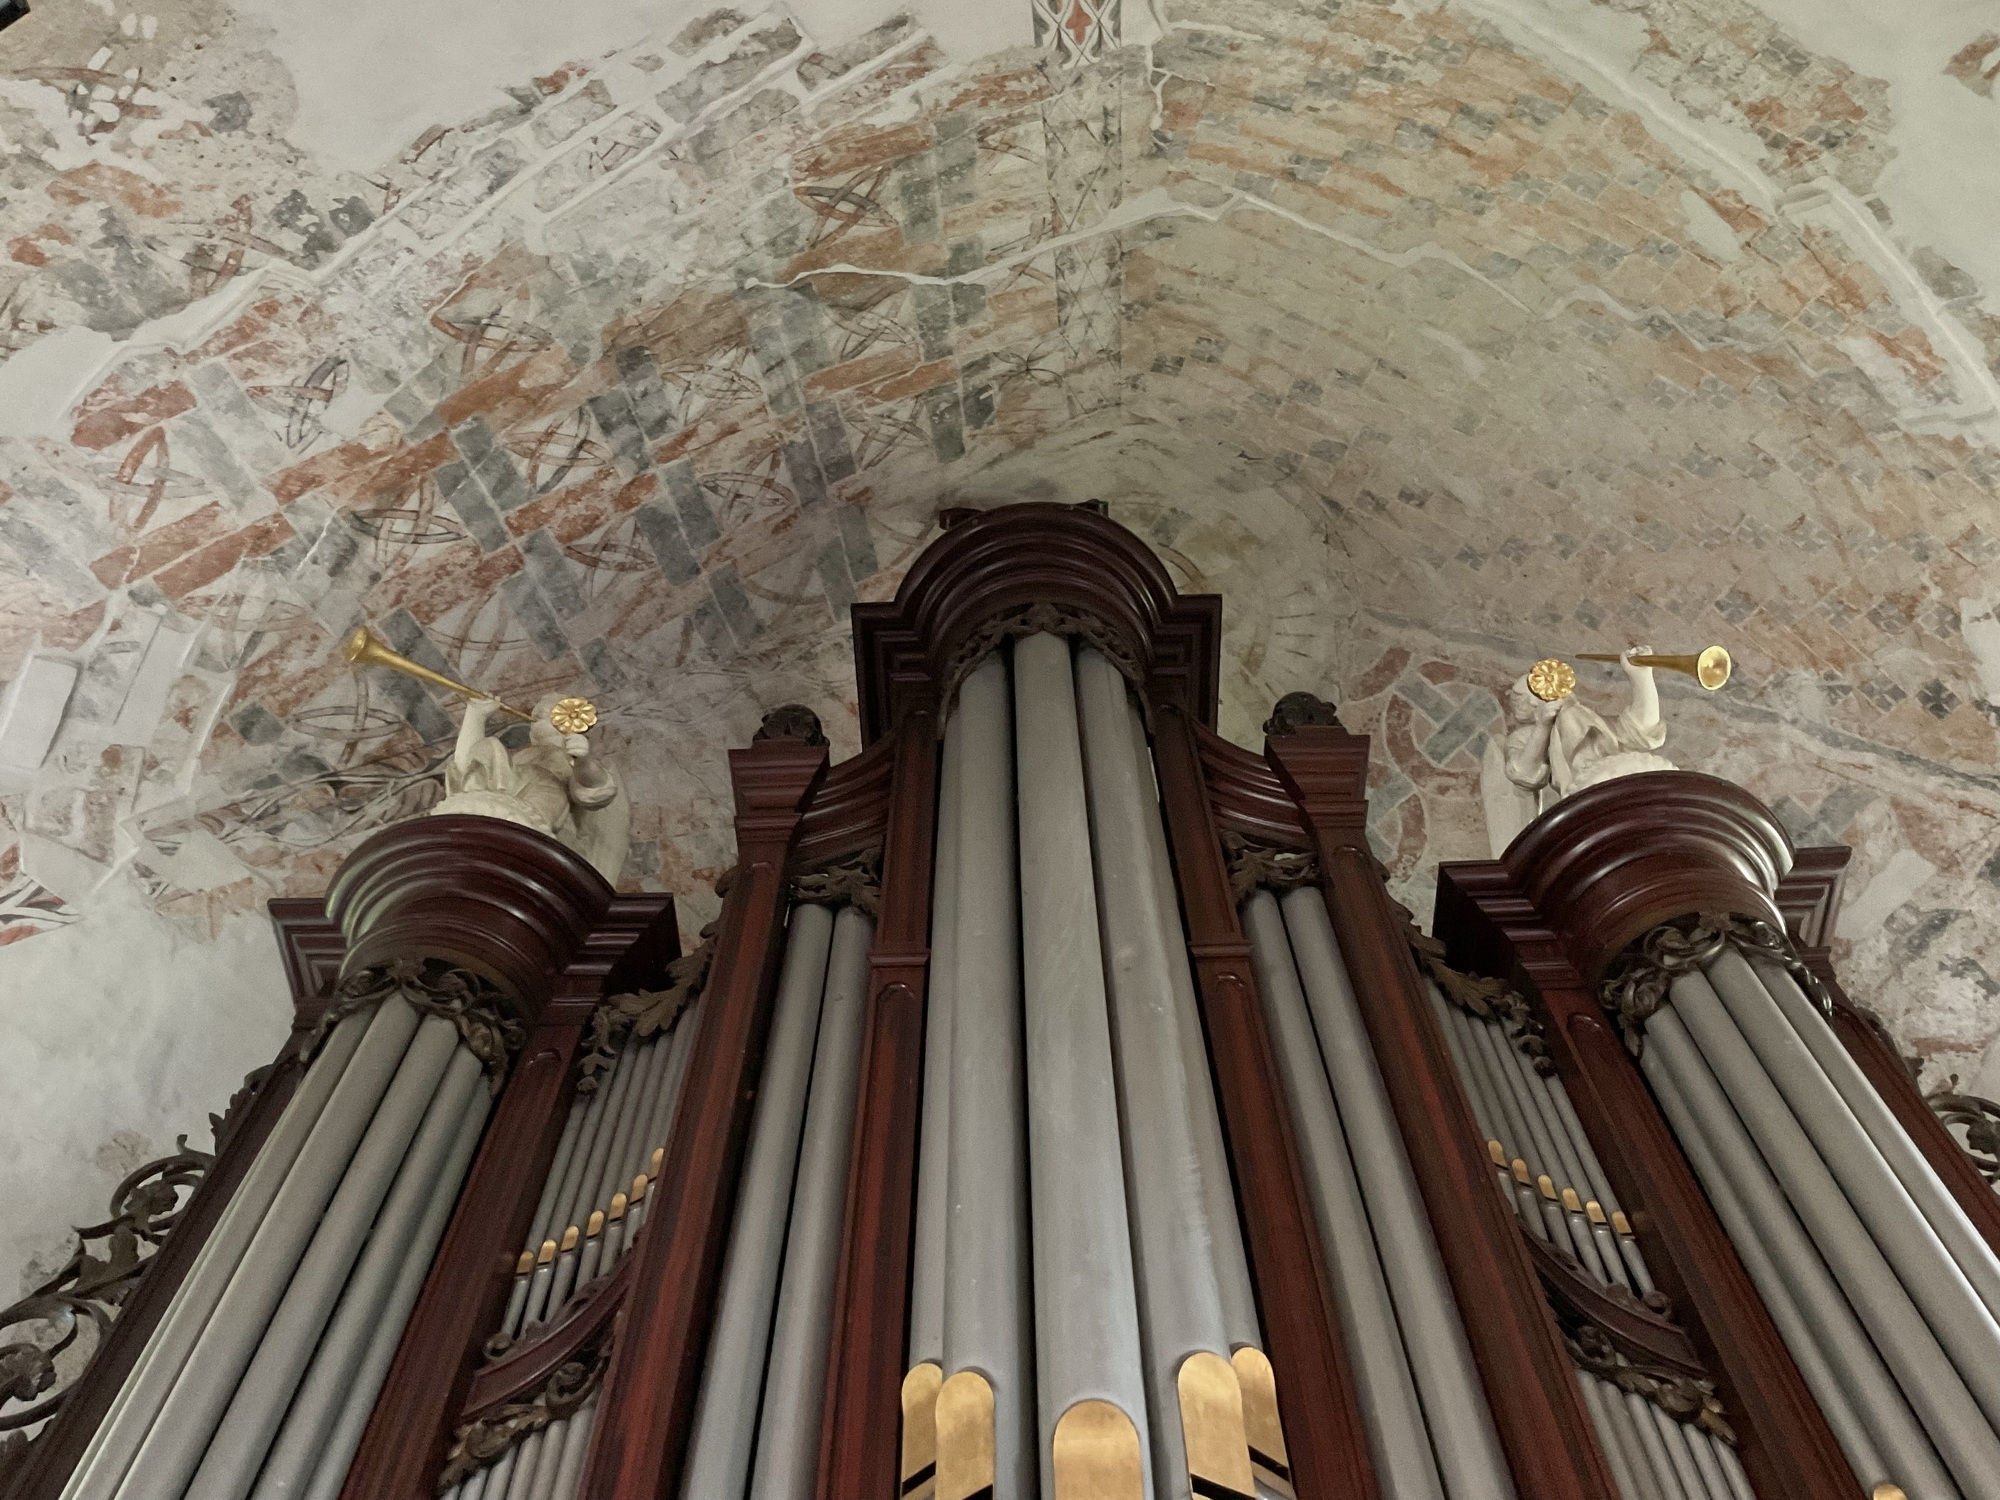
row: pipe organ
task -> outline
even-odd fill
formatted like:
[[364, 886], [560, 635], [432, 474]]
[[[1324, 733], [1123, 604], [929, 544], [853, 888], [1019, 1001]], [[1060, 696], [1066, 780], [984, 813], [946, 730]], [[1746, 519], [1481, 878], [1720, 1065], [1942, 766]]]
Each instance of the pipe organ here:
[[299, 1019], [87, 1368], [27, 1444], [0, 1450], [0, 1493], [12, 1500], [1029, 1500], [1772, 1500], [1785, 1496], [2000, 1500], [2000, 1204], [1825, 959], [1845, 850], [1795, 850], [1768, 810], [1727, 782], [1675, 771], [1602, 782], [1544, 812], [1497, 861], [1444, 867], [1429, 934], [1392, 902], [1367, 840], [1367, 745], [1312, 696], [1281, 700], [1256, 751], [1214, 732], [1222, 601], [1183, 593], [1141, 542], [1091, 509], [1025, 504], [953, 520], [890, 601], [853, 611], [862, 753], [835, 765], [811, 714], [781, 708], [731, 761], [737, 852], [717, 920], [683, 956], [670, 897], [617, 895], [577, 855], [530, 829], [475, 816], [425, 818], [383, 829], [348, 857], [325, 901], [274, 903]]

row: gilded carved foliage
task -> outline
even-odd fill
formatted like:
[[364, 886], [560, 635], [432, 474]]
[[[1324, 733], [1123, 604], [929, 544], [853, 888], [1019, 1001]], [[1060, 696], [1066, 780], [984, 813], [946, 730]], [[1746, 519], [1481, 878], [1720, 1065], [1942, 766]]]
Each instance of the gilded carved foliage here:
[[1136, 689], [1144, 680], [1144, 670], [1138, 655], [1121, 632], [1090, 612], [1067, 605], [1036, 603], [1002, 614], [980, 626], [961, 641], [948, 660], [943, 675], [943, 711], [938, 720], [941, 734], [962, 682], [994, 650], [1007, 641], [1045, 633], [1063, 637], [1080, 637], [1101, 652]]
[[578, 1066], [578, 1093], [595, 1093], [627, 1041], [671, 1033], [705, 986], [714, 955], [716, 923], [704, 927], [697, 947], [668, 965], [668, 985], [660, 991], [638, 991], [607, 997], [593, 1014]]
[[1226, 831], [1220, 836], [1233, 899], [1239, 904], [1259, 887], [1282, 891], [1317, 884], [1320, 875], [1317, 858], [1310, 852], [1283, 848], [1254, 841], [1236, 832]]
[[792, 879], [791, 896], [795, 902], [833, 905], [849, 904], [871, 918], [878, 915], [881, 886], [882, 847], [878, 844], [797, 873]]
[[1803, 991], [1830, 1018], [1832, 1003], [1819, 979], [1807, 968], [1786, 936], [1767, 922], [1737, 915], [1704, 914], [1692, 920], [1666, 924], [1645, 935], [1636, 951], [1629, 951], [1614, 964], [1600, 985], [1600, 1003], [1620, 1023], [1629, 1049], [1636, 1055], [1641, 1049], [1645, 1024], [1664, 1002], [1675, 978], [1704, 969], [1727, 947], [1734, 947], [1747, 959], [1761, 958], [1785, 967]]
[[[85, 1349], [93, 1354], [102, 1344], [125, 1301], [175, 1226], [215, 1157], [189, 1148], [183, 1135], [174, 1154], [139, 1167], [120, 1182], [109, 1200], [110, 1217], [101, 1224], [79, 1228], [77, 1249], [61, 1269], [12, 1306], [0, 1310], [0, 1333], [19, 1329], [25, 1337], [0, 1343], [0, 1403], [15, 1403], [17, 1408], [0, 1414], [0, 1482], [26, 1453], [32, 1429], [56, 1413], [76, 1380], [63, 1381], [56, 1362], [89, 1336]], [[230, 1130], [230, 1118], [211, 1118], [219, 1141]]]
[[1275, 704], [1271, 715], [1264, 723], [1262, 731], [1267, 738], [1289, 736], [1306, 727], [1315, 726], [1342, 728], [1336, 705], [1311, 693], [1302, 691], [1284, 694]]
[[608, 1350], [600, 1347], [580, 1351], [577, 1357], [558, 1366], [538, 1390], [518, 1401], [510, 1402], [483, 1419], [461, 1425], [456, 1431], [436, 1488], [441, 1494], [493, 1463], [526, 1437], [574, 1414], [599, 1387], [608, 1359]]
[[503, 1087], [511, 1059], [524, 1040], [524, 1028], [506, 1009], [500, 992], [485, 980], [440, 960], [400, 959], [341, 979], [335, 991], [335, 1000], [309, 1038], [304, 1051], [309, 1058], [336, 1025], [350, 1015], [372, 1008], [391, 998], [401, 998], [421, 1015], [441, 1017], [454, 1023], [464, 1043], [485, 1069], [490, 1091], [497, 1096]]
[[1712, 1381], [1651, 1363], [1634, 1361], [1624, 1356], [1603, 1329], [1585, 1319], [1564, 1327], [1566, 1346], [1574, 1362], [1582, 1369], [1626, 1391], [1650, 1401], [1676, 1420], [1706, 1430], [1725, 1442], [1735, 1444], [1736, 1436], [1726, 1418]]
[[1406, 923], [1406, 935], [1416, 960], [1450, 1002], [1475, 1017], [1499, 1026], [1517, 1049], [1530, 1060], [1539, 1076], [1550, 1077], [1556, 1072], [1540, 1021], [1523, 995], [1503, 980], [1463, 973], [1445, 964], [1445, 943], [1421, 931], [1407, 909], [1398, 907]]

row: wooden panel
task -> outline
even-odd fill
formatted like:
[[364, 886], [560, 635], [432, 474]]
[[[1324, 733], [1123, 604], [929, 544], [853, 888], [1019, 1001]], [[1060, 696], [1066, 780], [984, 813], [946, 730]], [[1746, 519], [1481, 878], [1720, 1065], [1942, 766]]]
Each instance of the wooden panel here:
[[1246, 1244], [1278, 1396], [1294, 1486], [1301, 1500], [1369, 1500], [1378, 1490], [1315, 1219], [1246, 940], [1240, 928], [1202, 773], [1194, 723], [1177, 709], [1160, 712], [1154, 748], [1169, 836], [1228, 1149], [1241, 1205]]
[[640, 1265], [621, 1316], [580, 1494], [593, 1500], [647, 1500], [675, 1493], [681, 1473], [729, 1227], [741, 1157], [748, 1134], [781, 955], [786, 889], [786, 856], [801, 813], [826, 769], [826, 750], [794, 740], [774, 738], [730, 754], [739, 859], [723, 904], [695, 1044], [671, 1130], [662, 1170], [636, 1250]]
[[1544, 1500], [1619, 1500], [1562, 1339], [1538, 1282], [1514, 1216], [1493, 1192], [1490, 1160], [1412, 959], [1404, 917], [1393, 907], [1366, 837], [1367, 740], [1336, 727], [1309, 726], [1268, 740], [1266, 753], [1303, 811], [1320, 856], [1329, 912], [1484, 1386], [1499, 1437], [1520, 1492]]
[[879, 921], [870, 960], [870, 987], [846, 1196], [843, 1238], [836, 1279], [817, 1485], [819, 1500], [895, 1494], [901, 1385], [909, 1308], [938, 764], [938, 739], [933, 715], [920, 710], [908, 716], [895, 732], [895, 769], [889, 804]]
[[1717, 1387], [1754, 1489], [1763, 1497], [1852, 1493], [1853, 1476], [1635, 1063], [1597, 1004], [1594, 991], [1570, 961], [1558, 932], [1535, 908], [1503, 864], [1483, 863], [1441, 865], [1434, 931], [1459, 969], [1507, 979], [1541, 1009], [1550, 1053], [1581, 1122], [1630, 1218], [1658, 1287], [1666, 1294]]

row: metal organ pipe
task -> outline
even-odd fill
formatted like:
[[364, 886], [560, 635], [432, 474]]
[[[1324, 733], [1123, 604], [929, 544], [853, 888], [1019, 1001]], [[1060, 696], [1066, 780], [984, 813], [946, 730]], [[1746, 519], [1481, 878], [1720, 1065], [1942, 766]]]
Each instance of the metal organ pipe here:
[[[1187, 964], [1176, 904], [1157, 884], [1148, 820], [1158, 823], [1158, 803], [1147, 797], [1138, 774], [1124, 677], [1098, 651], [1085, 647], [1075, 661], [1094, 870], [1113, 1026], [1112, 1030], [1141, 1337], [1152, 1398], [1153, 1492], [1160, 1496], [1191, 1496], [1193, 1481], [1247, 1496], [1253, 1485], [1220, 1293], [1172, 966]], [[1183, 1363], [1204, 1351], [1218, 1358], [1222, 1371], [1198, 1362], [1191, 1371]], [[1190, 1406], [1191, 1381], [1203, 1394]]]
[[[1153, 880], [1164, 916], [1163, 939], [1169, 956], [1168, 972], [1174, 999], [1211, 1254], [1229, 1348], [1262, 1348], [1263, 1342], [1203, 1029], [1187, 949], [1150, 748], [1138, 702], [1127, 692], [1125, 700], [1129, 736], [1145, 803], [1144, 818]], [[1258, 1398], [1246, 1392], [1246, 1404]]]
[[492, 1104], [488, 1089], [480, 1087], [467, 1108], [422, 1215], [408, 1239], [396, 1277], [380, 1307], [359, 1360], [340, 1392], [340, 1404], [305, 1486], [297, 1491], [308, 1500], [336, 1500], [390, 1367], [404, 1327], [417, 1300], [456, 1203], [457, 1193], [473, 1158]]
[[1894, 1479], [1913, 1500], [1954, 1500], [1959, 1491], [1940, 1463], [1917, 1418], [1817, 1251], [1706, 1062], [1671, 1007], [1664, 1007], [1648, 1021], [1640, 1065], [1724, 1225], [1858, 1477], [1868, 1486]]
[[117, 1493], [126, 1500], [181, 1494], [194, 1472], [312, 1236], [420, 1024], [415, 1010], [397, 997], [378, 1006], [366, 1034], [208, 1322]]
[[1369, 1221], [1276, 897], [1259, 888], [1244, 902], [1243, 917], [1306, 1170], [1307, 1184], [1336, 1286], [1344, 1338], [1384, 1500], [1442, 1500], [1444, 1491]]
[[[449, 1209], [459, 1182], [447, 1165], [468, 1133], [467, 1120], [483, 1122], [491, 1100], [479, 1060], [463, 1048], [456, 1051], [403, 1161], [317, 1350], [302, 1350], [312, 1358], [256, 1480], [257, 1498], [302, 1495], [326, 1448], [327, 1439], [378, 1330], [403, 1320], [392, 1315], [410, 1255], [433, 1220], [443, 1229], [438, 1203]], [[255, 1362], [250, 1377], [259, 1377]]]
[[[1040, 633], [1016, 642], [1013, 653], [1020, 841], [1021, 939], [1025, 1006], [1038, 1400], [1043, 1441], [1051, 1455], [1045, 1489], [1068, 1490], [1070, 1468], [1110, 1495], [1149, 1493], [1146, 1400], [1103, 963], [1091, 873], [1090, 835], [1069, 643]], [[1136, 1446], [1136, 1464], [1122, 1456]]]
[[1821, 1069], [1828, 1084], [1838, 1092], [1992, 1314], [2000, 1318], [2000, 1253], [1985, 1239], [1839, 1039], [1819, 1007], [1809, 1000], [1786, 969], [1766, 960], [1747, 960], [1732, 951], [1722, 954], [1713, 976], [1724, 981], [1741, 972], [1736, 965], [1745, 965], [1762, 984], [1770, 1002], [1776, 1005]]
[[[947, 837], [953, 858], [951, 928], [945, 939], [951, 1012], [949, 1071], [942, 1085], [949, 1099], [944, 1243], [941, 1275], [943, 1376], [977, 1375], [989, 1389], [964, 1395], [966, 1380], [938, 1402], [941, 1418], [958, 1413], [962, 1426], [939, 1430], [939, 1500], [961, 1500], [945, 1488], [947, 1461], [961, 1427], [990, 1422], [995, 1500], [1026, 1500], [1038, 1493], [1033, 1304], [1030, 1278], [1028, 1097], [1022, 1003], [1021, 866], [1016, 823], [1015, 725], [1006, 656], [996, 651], [967, 676], [946, 733], [947, 768], [956, 755], [955, 825]], [[976, 1482], [981, 1464], [971, 1461], [968, 1482]]]
[[[1670, 989], [1674, 1014], [1684, 1024], [1797, 1211], [1810, 1236], [1919, 1415], [1935, 1446], [1962, 1486], [1976, 1495], [2000, 1494], [2000, 1437], [1981, 1408], [1980, 1393], [2000, 1380], [2000, 1340], [1981, 1340], [1984, 1330], [1960, 1322], [1935, 1322], [1944, 1308], [1964, 1309], [1928, 1276], [1936, 1266], [1920, 1266], [1899, 1253], [1912, 1270], [1900, 1277], [1884, 1246], [1869, 1229], [1704, 976], [1697, 972], [1676, 977]], [[1992, 1360], [1986, 1369], [1967, 1356], [1983, 1346]]]
[[1285, 922], [1369, 1210], [1441, 1472], [1452, 1500], [1502, 1500], [1514, 1491], [1408, 1159], [1338, 947], [1322, 893], [1311, 887], [1289, 891], [1281, 900]]
[[785, 1267], [774, 1323], [750, 1494], [757, 1500], [794, 1500], [811, 1492], [819, 1451], [820, 1421], [836, 1265], [839, 1252], [873, 928], [872, 920], [850, 904], [836, 916], [785, 1255]]
[[[1740, 954], [1726, 947], [1708, 967], [1706, 978], [1722, 1004], [1931, 1325], [1991, 1421], [2000, 1415], [2000, 1327], [1963, 1265], [1936, 1230], [1932, 1216], [1920, 1203], [1824, 1068], [1818, 1056], [1760, 976]], [[2000, 1267], [1960, 1209], [1955, 1219], [1985, 1254], [1967, 1254], [1964, 1262], [2000, 1281]], [[1933, 1172], [1911, 1170], [1908, 1178], [1937, 1187], [1933, 1197], [1951, 1201]], [[1891, 1116], [1882, 1134], [1917, 1157]], [[1877, 1096], [1875, 1110], [1888, 1114]]]
[[909, 1363], [937, 1365], [941, 1377], [944, 1351], [946, 1239], [950, 1167], [950, 1085], [959, 869], [959, 830], [964, 734], [947, 724], [939, 782], [932, 917], [931, 960], [926, 1008], [924, 1081], [918, 1143], [919, 1173], [912, 1260]]
[[120, 1482], [267, 1214], [371, 1025], [373, 1015], [355, 1014], [344, 1018], [327, 1038], [199, 1254], [62, 1492], [63, 1500], [105, 1500]]
[[766, 1061], [728, 1250], [688, 1462], [684, 1494], [716, 1500], [741, 1500], [749, 1481], [758, 1405], [763, 1386], [808, 1090], [834, 923], [834, 913], [826, 906], [800, 904], [792, 910]]

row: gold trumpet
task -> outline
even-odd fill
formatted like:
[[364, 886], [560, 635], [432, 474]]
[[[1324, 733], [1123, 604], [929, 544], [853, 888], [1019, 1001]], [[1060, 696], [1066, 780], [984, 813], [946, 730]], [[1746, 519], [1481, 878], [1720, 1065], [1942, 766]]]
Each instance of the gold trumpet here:
[[[361, 626], [345, 639], [341, 649], [342, 658], [350, 664], [386, 667], [469, 698], [492, 701], [500, 708], [525, 721], [532, 721], [536, 715], [425, 667], [396, 652], [365, 626]], [[568, 696], [552, 705], [549, 714], [550, 723], [560, 732], [567, 735], [584, 733], [598, 721], [598, 711], [589, 699]]]
[[[1675, 671], [1694, 677], [1705, 690], [1714, 691], [1726, 684], [1732, 673], [1732, 661], [1726, 649], [1718, 644], [1696, 653], [1670, 655], [1650, 654], [1633, 656], [1630, 661], [1635, 665]], [[1555, 657], [1536, 662], [1527, 675], [1530, 691], [1544, 701], [1555, 701], [1570, 696], [1576, 684], [1576, 671], [1567, 663]], [[1618, 662], [1623, 659], [1617, 654], [1579, 653], [1577, 660]]]

